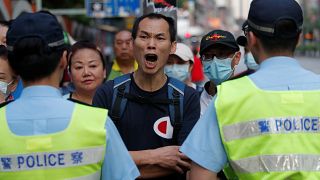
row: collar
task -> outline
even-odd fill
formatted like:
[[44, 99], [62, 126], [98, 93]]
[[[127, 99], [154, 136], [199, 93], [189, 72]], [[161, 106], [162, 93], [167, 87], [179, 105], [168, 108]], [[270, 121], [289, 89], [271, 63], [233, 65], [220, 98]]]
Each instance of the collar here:
[[260, 70], [267, 69], [265, 68], [269, 69], [271, 67], [285, 68], [289, 66], [300, 66], [299, 62], [295, 59], [290, 57], [282, 56], [274, 56], [276, 57], [272, 57], [265, 60], [261, 63], [259, 68], [258, 71]]
[[[114, 62], [112, 66], [112, 69], [115, 71], [121, 71], [121, 70], [118, 64], [116, 59], [114, 59], [114, 61], [112, 62]], [[134, 70], [135, 72], [138, 68], [138, 65], [136, 61], [134, 61]]]
[[52, 86], [38, 85], [40, 86], [31, 86], [24, 88], [20, 97], [21, 98], [38, 97], [56, 97], [61, 98], [62, 96], [59, 90], [56, 88]]
[[8, 94], [10, 95], [4, 100], [6, 101], [10, 101], [14, 100], [14, 98], [12, 94]]

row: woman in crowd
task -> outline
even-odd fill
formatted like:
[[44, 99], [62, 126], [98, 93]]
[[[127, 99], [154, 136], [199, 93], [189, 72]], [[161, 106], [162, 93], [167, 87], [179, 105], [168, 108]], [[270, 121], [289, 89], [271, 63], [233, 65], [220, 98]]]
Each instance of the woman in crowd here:
[[4, 45], [0, 45], [0, 103], [7, 102], [5, 101], [13, 100], [12, 92], [16, 89], [18, 83], [18, 79], [17, 77], [9, 65], [8, 58], [8, 53], [7, 49]]
[[68, 66], [71, 80], [75, 88], [75, 91], [71, 93], [64, 96], [73, 101], [82, 103], [90, 105], [92, 104], [92, 99], [96, 90], [98, 86], [102, 84], [106, 76], [105, 63], [103, 56], [99, 48], [94, 44], [90, 42], [86, 41], [80, 41], [72, 45], [68, 54]]

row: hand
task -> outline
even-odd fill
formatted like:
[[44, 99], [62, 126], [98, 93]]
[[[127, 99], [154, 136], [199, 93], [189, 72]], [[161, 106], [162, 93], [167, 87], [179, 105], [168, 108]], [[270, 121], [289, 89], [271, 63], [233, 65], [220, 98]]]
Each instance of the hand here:
[[166, 168], [174, 170], [182, 174], [185, 171], [189, 170], [191, 166], [191, 161], [189, 158], [179, 151], [179, 146], [167, 146], [159, 148], [158, 148], [154, 150], [152, 152], [154, 160], [155, 160], [156, 164], [164, 168]]

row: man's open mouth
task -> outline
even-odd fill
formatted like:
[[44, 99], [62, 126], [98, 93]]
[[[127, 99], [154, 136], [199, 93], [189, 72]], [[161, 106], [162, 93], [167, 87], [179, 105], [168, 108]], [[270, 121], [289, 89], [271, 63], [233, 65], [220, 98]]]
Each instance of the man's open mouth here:
[[157, 61], [158, 57], [156, 54], [146, 54], [145, 57], [146, 60], [149, 61], [153, 62]]

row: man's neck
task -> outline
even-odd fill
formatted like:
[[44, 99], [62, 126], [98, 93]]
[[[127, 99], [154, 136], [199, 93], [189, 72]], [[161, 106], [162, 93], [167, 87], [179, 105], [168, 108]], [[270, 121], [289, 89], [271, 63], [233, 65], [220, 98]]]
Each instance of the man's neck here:
[[135, 83], [139, 86], [138, 87], [145, 91], [152, 92], [156, 91], [163, 87], [165, 84], [167, 80], [167, 76], [163, 73], [159, 72], [159, 73], [153, 75], [147, 74], [138, 70], [133, 75]]
[[204, 87], [206, 91], [209, 95], [214, 96], [217, 92], [217, 87], [216, 86], [212, 81], [208, 81], [205, 85]]
[[134, 71], [134, 64], [135, 60], [133, 59], [131, 60], [121, 60], [123, 61], [116, 60], [121, 72], [124, 74], [130, 73]]
[[55, 78], [45, 77], [47, 78], [43, 78], [39, 80], [31, 81], [27, 81], [23, 80], [23, 85], [24, 87], [35, 86], [43, 85], [46, 86], [51, 86], [57, 88], [59, 88], [59, 82], [54, 79]]
[[94, 95], [94, 92], [78, 92], [77, 90], [72, 94], [72, 98], [84, 103], [92, 105], [90, 104], [92, 104], [92, 100]]
[[259, 63], [263, 62], [265, 60], [273, 57], [280, 56], [292, 57], [294, 56], [294, 52], [290, 51], [286, 50], [288, 51], [282, 50], [283, 51], [278, 50], [280, 51], [269, 52], [262, 48], [261, 48], [259, 52], [259, 56], [258, 57]]

